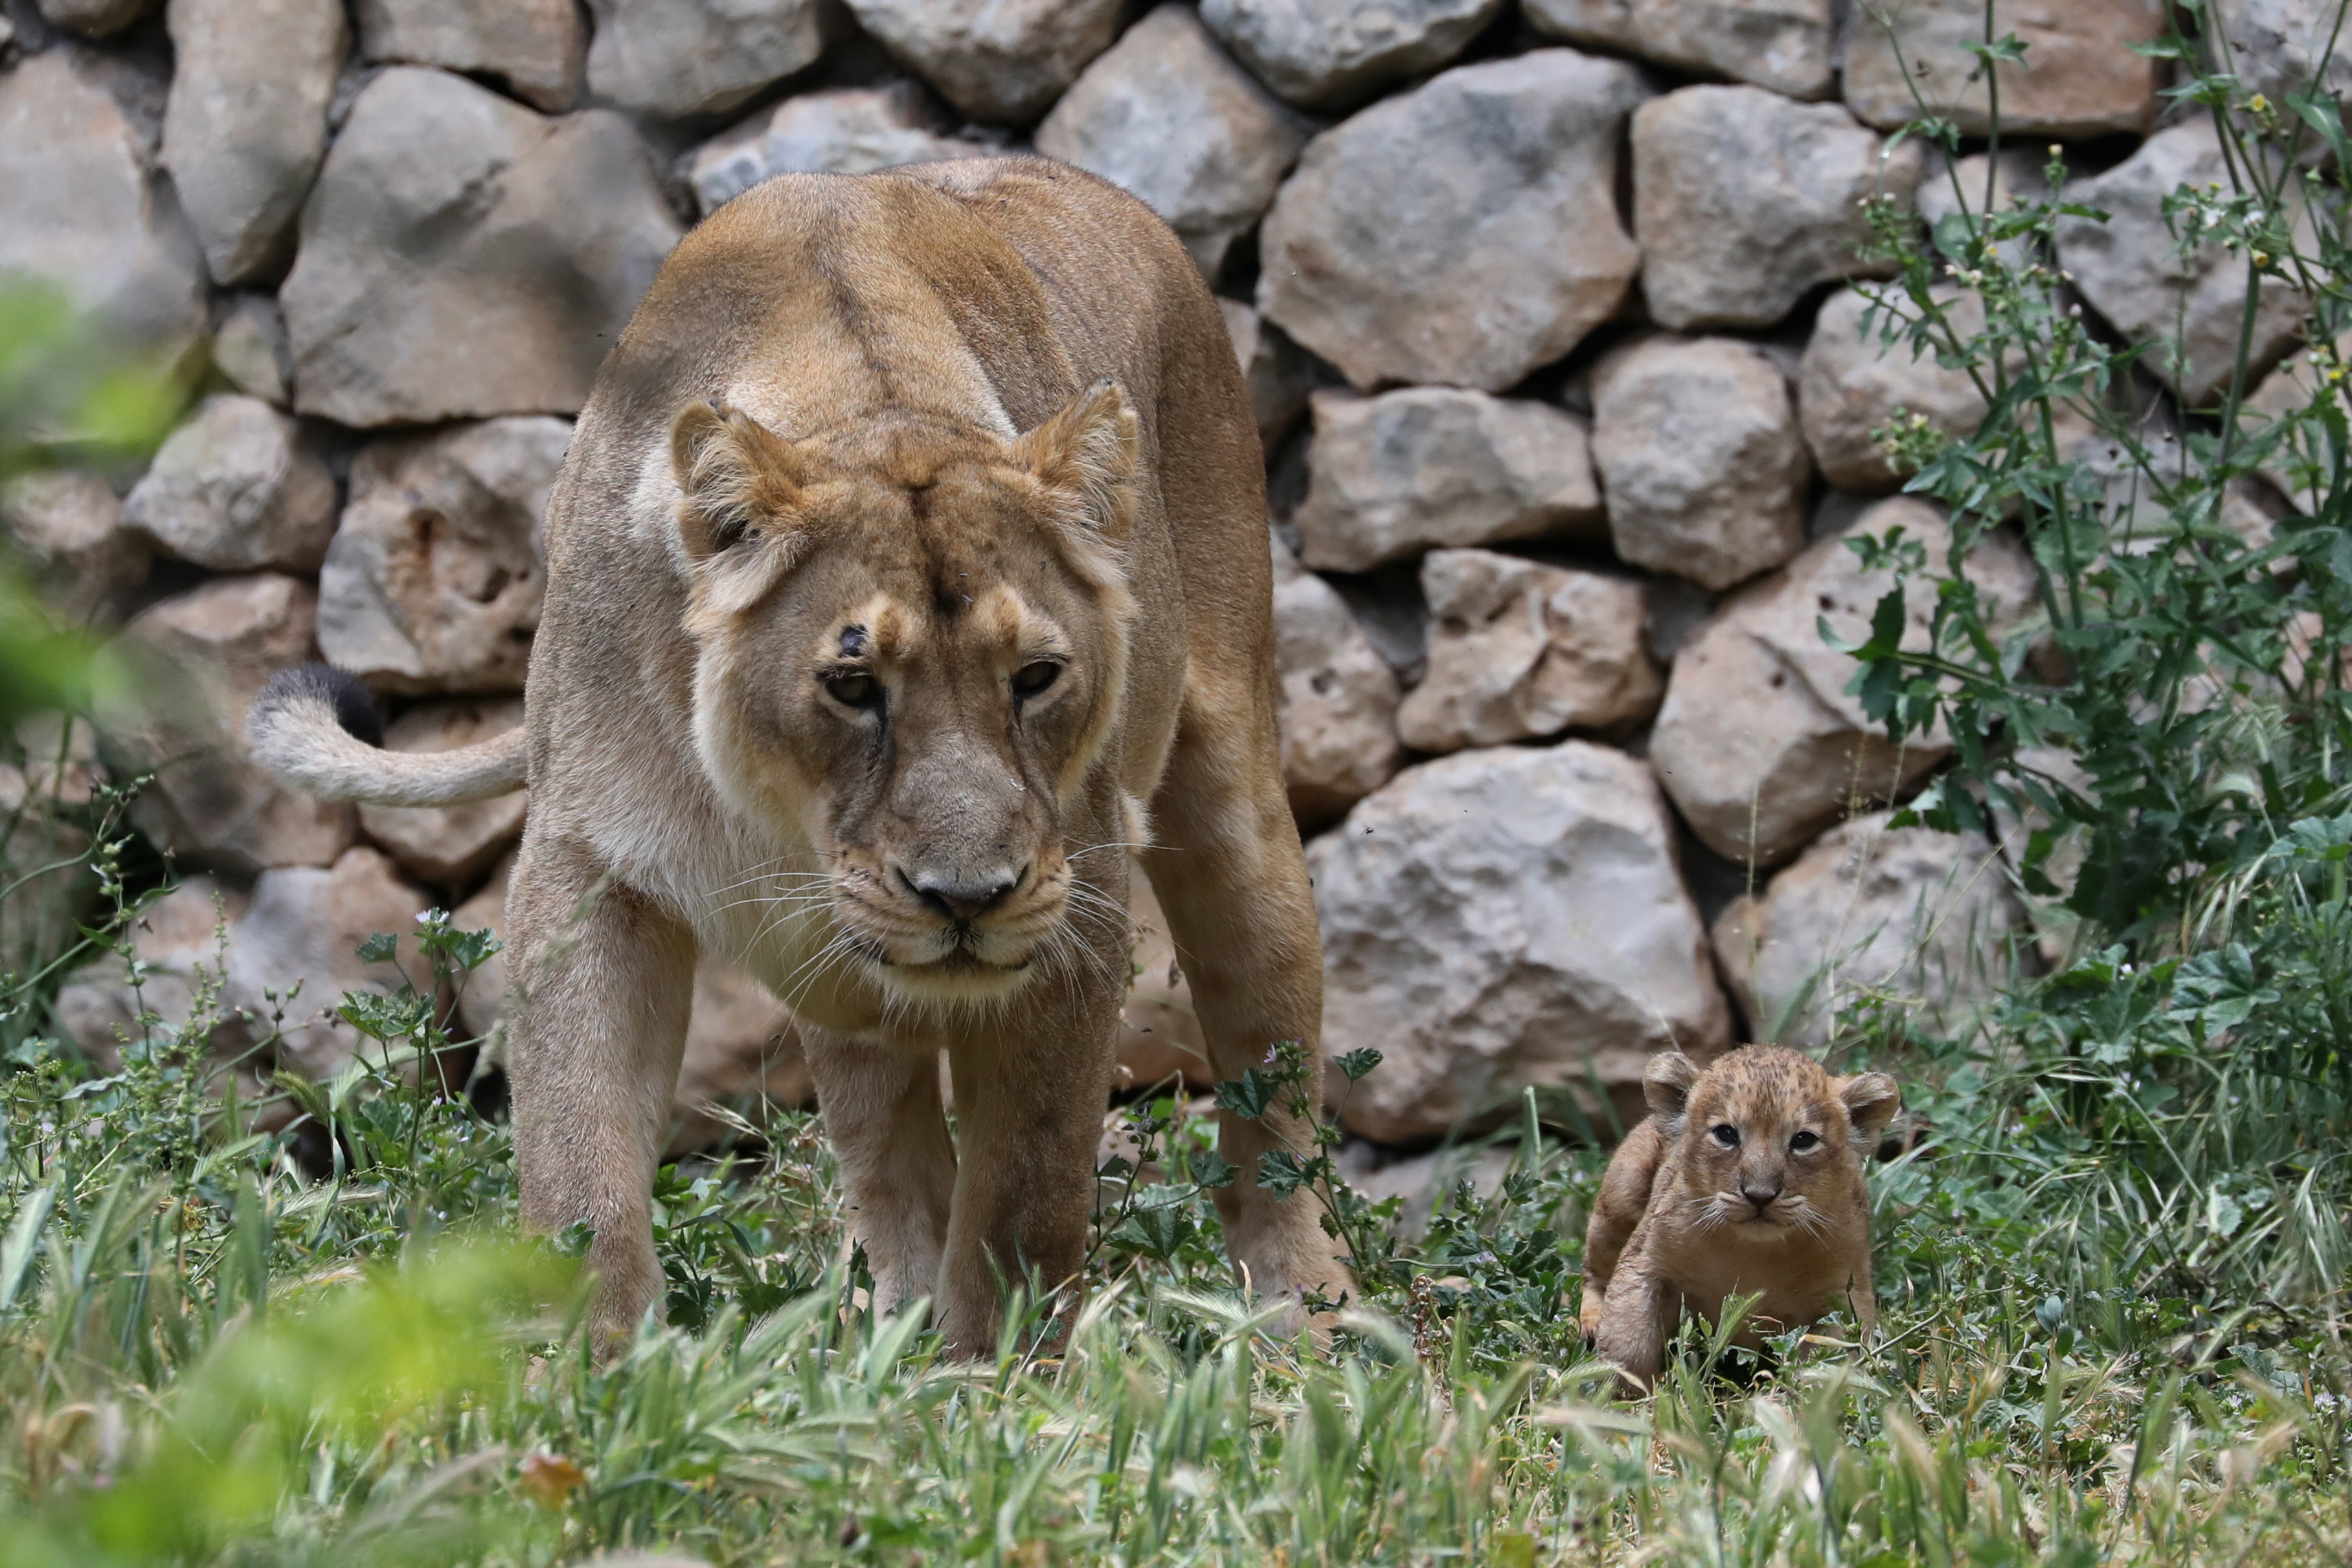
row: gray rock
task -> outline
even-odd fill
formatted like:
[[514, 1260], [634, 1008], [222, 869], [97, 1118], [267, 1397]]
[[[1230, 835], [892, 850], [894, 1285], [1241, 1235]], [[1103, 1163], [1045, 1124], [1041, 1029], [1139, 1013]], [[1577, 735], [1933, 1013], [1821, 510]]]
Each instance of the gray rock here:
[[1712, 936], [1719, 966], [1748, 1022], [1749, 1038], [1814, 1051], [1832, 1042], [1837, 1013], [1871, 995], [1899, 999], [1916, 1028], [1943, 1039], [1966, 1033], [1972, 1011], [1993, 999], [2010, 977], [2001, 954], [2004, 941], [2024, 920], [1994, 847], [1977, 833], [1889, 828], [1890, 812], [1849, 821], [1825, 834], [1772, 880], [1761, 897], [1742, 894], [1717, 917]]
[[[1843, 533], [1820, 538], [1780, 570], [1729, 597], [1706, 628], [1678, 651], [1650, 743], [1651, 762], [1683, 817], [1706, 846], [1734, 862], [1769, 866], [1785, 862], [1854, 808], [1886, 803], [1916, 783], [1950, 753], [1950, 740], [1939, 728], [1895, 745], [1846, 690], [1857, 665], [1822, 642], [1818, 623], [1825, 620], [1841, 637], [1860, 641], [1892, 578], [1864, 570], [1845, 541], [1857, 533], [1882, 535], [1898, 525], [1939, 568], [1948, 553], [1950, 532], [1936, 507], [1898, 497], [1874, 505]], [[2021, 547], [1996, 533], [1980, 538], [1966, 563], [1995, 627], [2004, 633], [2035, 611], [2032, 570]], [[1905, 648], [1925, 648], [1935, 599], [1934, 585], [1921, 573], [1906, 585]]]
[[[2345, 47], [2352, 28], [2338, 32], [2338, 6], [2331, 0], [2218, 0], [2220, 29], [2232, 49], [2224, 69], [2233, 70], [2250, 93], [2261, 93], [2280, 108], [2283, 119], [2292, 113], [2285, 108], [2288, 94], [2317, 83], [2342, 106], [2352, 103], [2352, 48]], [[2306, 132], [2305, 141], [2315, 144], [2317, 138]]]
[[[524, 793], [520, 792], [447, 807], [411, 808], [363, 805], [359, 808], [360, 828], [418, 881], [439, 889], [470, 883], [485, 873], [521, 832], [526, 803]], [[424, 703], [412, 707], [385, 728], [384, 746], [395, 752], [442, 752], [486, 741], [521, 725], [524, 706], [520, 698]]]
[[1116, 38], [1121, 18], [1122, 0], [846, 0], [859, 25], [965, 114], [984, 121], [1024, 123], [1039, 117]]
[[[2019, 201], [2047, 201], [2053, 193], [2044, 175], [2048, 161], [2047, 148], [2028, 152], [2011, 150], [2002, 152], [1997, 172], [1987, 154], [1972, 154], [1954, 162], [1940, 156], [1930, 159], [1915, 193], [1917, 216], [1930, 233], [1945, 216], [1960, 211], [1963, 197], [1968, 212], [1980, 218], [1988, 212], [2005, 212]], [[2006, 266], [2020, 271], [2040, 259], [2038, 243], [2026, 237], [1999, 242], [1995, 250]], [[1987, 197], [1989, 173], [1991, 177], [1990, 205]]]
[[152, 9], [157, 0], [37, 0], [40, 17], [50, 25], [92, 38], [102, 38], [121, 31]]
[[336, 487], [326, 461], [291, 417], [256, 397], [216, 392], [168, 437], [124, 504], [123, 519], [174, 556], [216, 571], [247, 571], [269, 568], [308, 572], [320, 565], [335, 528]]
[[[2267, 425], [2306, 410], [2324, 409], [2329, 399], [2322, 395], [2333, 366], [2320, 350], [2311, 350], [2289, 355], [2246, 396], [2241, 407], [2242, 428], [2249, 437], [2263, 434]], [[2305, 420], [2266, 455], [2258, 472], [2297, 512], [2314, 515], [2329, 489], [2334, 456], [2323, 428], [2314, 420]], [[2333, 363], [2352, 363], [2352, 330], [2336, 339]], [[2352, 396], [2344, 382], [2336, 382], [2332, 399], [2338, 406], [2352, 412]]]
[[1040, 125], [1034, 139], [1038, 151], [1117, 183], [1144, 201], [1176, 230], [1205, 277], [1215, 279], [1231, 243], [1255, 225], [1307, 140], [1307, 126], [1224, 55], [1190, 6], [1163, 3], [1091, 63]]
[[291, 406], [291, 351], [282, 318], [273, 297], [257, 294], [236, 295], [215, 329], [211, 349], [215, 364], [239, 391], [280, 408]]
[[1802, 508], [1811, 471], [1787, 383], [1773, 361], [1756, 346], [1728, 339], [1680, 340], [1658, 336], [1610, 358], [1595, 372], [1592, 453], [1607, 498], [1610, 530], [1619, 559], [1720, 591], [1785, 561], [1804, 544]]
[[1832, 89], [1835, 27], [1832, 0], [1527, 0], [1527, 17], [1538, 32], [1573, 43], [1627, 52], [1680, 69], [1726, 76], [1798, 99], [1816, 99], [1829, 97]]
[[245, 873], [269, 866], [329, 864], [352, 842], [356, 823], [351, 806], [326, 802], [284, 784], [251, 760], [243, 737], [246, 711], [271, 674], [315, 658], [315, 595], [309, 585], [289, 576], [263, 574], [217, 580], [151, 606], [130, 622], [112, 646], [134, 675], [121, 690], [105, 694], [97, 716], [109, 761], [122, 774], [154, 773], [154, 781], [134, 803], [133, 821], [158, 847], [197, 862]]
[[414, 437], [384, 439], [362, 450], [352, 467], [350, 499], [321, 570], [318, 636], [331, 662], [387, 690], [413, 693], [520, 691], [544, 592], [542, 513], [571, 433], [565, 420], [515, 417]]
[[1499, 1189], [1517, 1160], [1514, 1147], [1449, 1145], [1430, 1152], [1379, 1164], [1374, 1162], [1374, 1145], [1360, 1142], [1348, 1144], [1339, 1155], [1339, 1175], [1348, 1186], [1372, 1203], [1396, 1197], [1404, 1200], [1390, 1228], [1400, 1240], [1411, 1242], [1424, 1236], [1435, 1213], [1452, 1207], [1461, 1184], [1467, 1181], [1480, 1198], [1491, 1198]]
[[1579, 1090], [1591, 1106], [1605, 1092], [1631, 1108], [1647, 1055], [1670, 1044], [1706, 1055], [1729, 1043], [1729, 1022], [1701, 924], [1676, 870], [1672, 823], [1646, 764], [1604, 747], [1572, 740], [1552, 747], [1472, 750], [1409, 769], [1356, 807], [1342, 828], [1316, 841], [1307, 851], [1324, 935], [1326, 1051], [1381, 1050], [1383, 1062], [1348, 1092], [1341, 1120], [1353, 1133], [1391, 1144], [1426, 1139], [1504, 1114], [1525, 1087]]
[[394, 67], [362, 89], [303, 212], [301, 249], [279, 298], [295, 353], [297, 408], [360, 427], [517, 413], [575, 413], [602, 360], [679, 234], [636, 134], [618, 114], [595, 110], [548, 120], [461, 78], [435, 70]]
[[1140, 866], [1129, 867], [1129, 903], [1133, 931], [1131, 966], [1133, 973], [1118, 1030], [1115, 1085], [1121, 1090], [1149, 1089], [1175, 1078], [1181, 1086], [1204, 1091], [1213, 1087], [1216, 1077], [1209, 1063], [1206, 1036], [1195, 1013], [1166, 918]]
[[832, 89], [797, 95], [755, 115], [694, 150], [688, 159], [687, 174], [704, 214], [775, 173], [797, 172], [856, 174], [928, 161], [991, 156], [997, 149], [949, 134], [945, 113], [919, 84], [902, 79], [877, 87]]
[[359, 0], [356, 9], [362, 53], [369, 61], [436, 67], [503, 80], [515, 94], [545, 112], [560, 112], [572, 107], [578, 98], [586, 61], [587, 30], [577, 0]]
[[1302, 540], [1301, 560], [1318, 570], [1360, 571], [1439, 546], [1471, 546], [1562, 533], [1595, 534], [1602, 515], [1585, 431], [1576, 418], [1549, 404], [1446, 388], [1406, 388], [1366, 399], [1340, 391], [1317, 392], [1310, 400], [1315, 424], [1308, 495], [1293, 517]]
[[1550, 567], [1481, 549], [1438, 549], [1423, 558], [1420, 576], [1433, 622], [1427, 674], [1397, 710], [1397, 734], [1415, 751], [1444, 752], [1549, 736], [1570, 728], [1607, 729], [1643, 720], [1655, 711], [1664, 686], [1643, 644], [1645, 586], [1637, 580]]
[[328, 107], [349, 43], [341, 0], [170, 0], [167, 16], [176, 59], [164, 119], [163, 157], [198, 235], [212, 279], [222, 286], [247, 281], [279, 266], [289, 250], [295, 220], [325, 152]]
[[[425, 894], [402, 879], [392, 862], [374, 849], [359, 845], [345, 852], [328, 867], [289, 867], [265, 871], [256, 879], [250, 905], [232, 933], [226, 954], [224, 1003], [247, 1015], [255, 1039], [269, 1034], [268, 1020], [282, 1009], [283, 1020], [274, 1051], [278, 1064], [316, 1081], [329, 1078], [365, 1050], [381, 1063], [384, 1047], [370, 1042], [334, 1011], [347, 992], [391, 995], [406, 983], [402, 974], [424, 977], [432, 972], [415, 945], [416, 917], [431, 905]], [[398, 937], [396, 961], [362, 962], [356, 950], [376, 933]]]
[[1653, 99], [1634, 113], [1633, 135], [1635, 228], [1643, 258], [1643, 286], [1652, 317], [1671, 329], [1766, 326], [1780, 320], [1818, 283], [1885, 271], [1861, 259], [1856, 248], [1870, 237], [1862, 200], [1882, 192], [1907, 208], [1923, 165], [1918, 142], [1907, 141], [1893, 151], [1839, 106], [1798, 104], [1757, 87], [1695, 86]]
[[587, 0], [595, 22], [587, 57], [587, 80], [592, 92], [634, 111], [667, 118], [724, 111], [741, 103], [761, 89], [814, 62], [824, 49], [823, 9], [818, 0]]
[[[1974, 434], [1988, 406], [1966, 371], [1945, 368], [1930, 354], [1915, 358], [1896, 322], [1882, 308], [1865, 333], [1862, 323], [1872, 301], [1850, 287], [1832, 294], [1821, 308], [1801, 364], [1798, 399], [1802, 430], [1815, 464], [1832, 486], [1854, 492], [1877, 493], [1898, 489], [1903, 480], [1871, 432], [1885, 428], [1898, 416], [1924, 416], [1929, 426], [1957, 439]], [[1955, 290], [1947, 298], [1958, 329], [1969, 335], [1982, 330], [1982, 308], [1978, 295]], [[1884, 340], [1890, 327], [1899, 333], [1891, 343]]]
[[1349, 107], [1393, 81], [1435, 68], [1457, 55], [1501, 10], [1501, 0], [1382, 0], [1378, 5], [1353, 0], [1202, 0], [1200, 18], [1258, 78], [1293, 103], [1325, 110]]
[[1452, 383], [1498, 392], [1567, 352], [1621, 306], [1642, 257], [1614, 216], [1622, 119], [1649, 91], [1635, 67], [1560, 48], [1448, 70], [1421, 88], [1378, 103], [1310, 141], [1262, 227], [1258, 307], [1268, 319], [1367, 391], [1383, 381]]
[[[146, 910], [128, 932], [133, 959], [142, 967], [135, 986], [128, 965], [109, 956], [76, 971], [58, 990], [54, 1008], [64, 1032], [86, 1059], [104, 1073], [120, 1070], [124, 1046], [149, 1040], [168, 1042], [196, 1014], [201, 995], [222, 981], [228, 934], [246, 911], [249, 898], [245, 889], [204, 874], [186, 876]], [[215, 1051], [225, 1055], [250, 1041], [244, 1028], [224, 1019], [209, 1033]], [[142, 1014], [156, 1017], [156, 1026], [142, 1026]]]
[[[2073, 137], [2145, 132], [2155, 121], [2161, 78], [2157, 59], [2134, 52], [2134, 46], [2152, 43], [2167, 30], [2164, 0], [2067, 0], [2062, 5], [2023, 0], [2000, 0], [1993, 11], [1995, 36], [2014, 35], [2026, 47], [2024, 61], [1996, 66], [2002, 134]], [[1983, 136], [1990, 128], [1989, 87], [1967, 46], [1985, 39], [1984, 0], [1906, 0], [1899, 5], [1853, 9], [1844, 65], [1844, 99], [1858, 118], [1888, 130], [1927, 113], [1951, 120], [1968, 136]], [[1892, 28], [1872, 15], [1884, 12]]]
[[1294, 816], [1312, 826], [1331, 821], [1391, 778], [1403, 760], [1394, 725], [1400, 695], [1398, 679], [1334, 588], [1297, 564], [1278, 540], [1274, 543], [1277, 691], [1285, 779]]
[[1308, 398], [1317, 380], [1313, 360], [1259, 316], [1255, 308], [1240, 301], [1222, 297], [1217, 300], [1241, 367], [1263, 447], [1270, 454], [1307, 409]]
[[[2068, 183], [2065, 197], [2108, 212], [2108, 223], [2073, 216], [2058, 220], [2058, 256], [2087, 302], [2130, 340], [2157, 345], [2139, 361], [2189, 403], [2201, 403], [2226, 386], [2235, 362], [2249, 275], [2247, 259], [2208, 242], [2184, 256], [2175, 245], [2164, 220], [2163, 204], [2182, 185], [2231, 181], [2229, 166], [2212, 121], [2201, 116], [2156, 132], [2125, 162], [2095, 177]], [[2300, 330], [2309, 302], [2296, 292], [2266, 282], [2252, 325], [2251, 358], [2256, 372], [2282, 356]]]
[[109, 620], [148, 577], [151, 550], [146, 539], [122, 526], [121, 503], [104, 479], [85, 470], [34, 470], [0, 485], [0, 534], [32, 571], [44, 602], [53, 613], [71, 622]]
[[194, 340], [205, 327], [202, 254], [167, 183], [151, 178], [144, 162], [145, 139], [104, 86], [84, 72], [82, 52], [60, 47], [29, 57], [0, 74], [0, 274], [23, 273], [60, 288], [73, 304], [133, 340], [172, 342]]

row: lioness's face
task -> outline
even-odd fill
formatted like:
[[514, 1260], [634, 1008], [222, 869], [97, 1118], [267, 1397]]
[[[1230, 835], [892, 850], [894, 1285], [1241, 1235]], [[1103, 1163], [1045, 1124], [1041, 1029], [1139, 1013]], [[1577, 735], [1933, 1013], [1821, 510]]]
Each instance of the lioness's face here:
[[689, 627], [698, 643], [696, 727], [704, 763], [740, 809], [795, 831], [821, 855], [836, 936], [831, 961], [863, 965], [896, 995], [929, 1001], [969, 1001], [1009, 993], [1057, 943], [1073, 904], [1072, 831], [1124, 687], [1128, 598], [1120, 566], [1134, 458], [1134, 419], [1117, 387], [1103, 385], [1017, 442], [946, 423], [905, 421], [787, 444], [739, 413], [691, 404], [673, 427], [679, 528], [697, 579]]

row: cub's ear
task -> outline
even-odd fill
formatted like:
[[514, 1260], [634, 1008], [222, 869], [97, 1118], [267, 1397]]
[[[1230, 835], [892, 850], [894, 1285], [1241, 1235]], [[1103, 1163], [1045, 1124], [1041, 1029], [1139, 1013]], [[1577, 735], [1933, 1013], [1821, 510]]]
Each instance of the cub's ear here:
[[1889, 1074], [1868, 1072], [1839, 1080], [1838, 1089], [1853, 1126], [1853, 1140], [1857, 1152], [1866, 1155], [1875, 1149], [1901, 1106], [1899, 1085]]
[[798, 507], [802, 488], [793, 450], [783, 441], [740, 410], [700, 400], [681, 407], [672, 421], [670, 444], [674, 476], [681, 493], [674, 512], [688, 556], [698, 562], [726, 549], [755, 533], [772, 529]]
[[1670, 1122], [1682, 1116], [1699, 1070], [1689, 1059], [1677, 1051], [1669, 1051], [1652, 1056], [1645, 1066], [1643, 1077], [1644, 1097], [1653, 1113]]
[[1013, 444], [1012, 459], [1051, 490], [1075, 500], [1090, 528], [1116, 540], [1127, 535], [1139, 459], [1139, 421], [1123, 390], [1115, 381], [1100, 380]]

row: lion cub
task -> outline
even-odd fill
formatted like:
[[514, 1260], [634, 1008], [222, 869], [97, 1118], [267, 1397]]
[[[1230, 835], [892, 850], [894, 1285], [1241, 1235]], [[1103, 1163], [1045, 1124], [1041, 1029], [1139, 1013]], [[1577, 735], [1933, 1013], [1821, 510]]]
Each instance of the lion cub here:
[[1901, 1105], [1897, 1085], [1882, 1072], [1835, 1079], [1809, 1057], [1779, 1046], [1749, 1045], [1727, 1051], [1703, 1071], [1677, 1051], [1654, 1056], [1645, 1069], [1644, 1092], [1653, 1113], [1624, 1140], [1607, 1168], [1588, 1231], [1581, 1323], [1585, 1337], [1622, 1374], [1629, 1393], [1645, 1392], [1658, 1375], [1663, 1344], [1686, 1303], [1713, 1323], [1727, 1295], [1763, 1292], [1737, 1342], [1753, 1348], [1766, 1333], [1811, 1323], [1843, 1304], [1866, 1333], [1874, 1327], [1868, 1202], [1861, 1168]]

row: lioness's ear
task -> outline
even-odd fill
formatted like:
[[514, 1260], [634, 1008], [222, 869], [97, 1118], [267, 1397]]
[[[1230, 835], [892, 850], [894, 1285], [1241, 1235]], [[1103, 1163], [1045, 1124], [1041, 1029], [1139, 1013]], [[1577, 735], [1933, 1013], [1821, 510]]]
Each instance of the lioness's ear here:
[[1866, 1155], [1875, 1149], [1901, 1106], [1899, 1087], [1894, 1079], [1885, 1073], [1869, 1072], [1840, 1080], [1837, 1086], [1853, 1130], [1853, 1140], [1857, 1151]]
[[784, 442], [740, 410], [697, 400], [679, 410], [670, 428], [673, 473], [681, 493], [675, 512], [683, 541], [691, 559], [700, 561], [776, 523], [797, 507], [801, 496], [792, 450]]
[[1132, 506], [1132, 489], [1139, 460], [1139, 426], [1137, 418], [1120, 385], [1106, 378], [1085, 390], [1073, 402], [1018, 439], [1013, 445], [1013, 459], [1049, 488], [1076, 498], [1090, 526], [1112, 538], [1124, 538]]
[[1651, 1057], [1645, 1066], [1643, 1083], [1646, 1101], [1653, 1113], [1669, 1122], [1681, 1116], [1687, 1103], [1689, 1092], [1699, 1072], [1696, 1065], [1678, 1051], [1668, 1051]]

